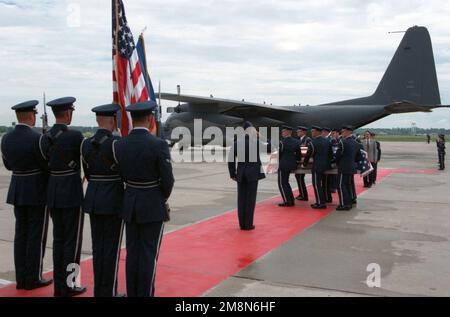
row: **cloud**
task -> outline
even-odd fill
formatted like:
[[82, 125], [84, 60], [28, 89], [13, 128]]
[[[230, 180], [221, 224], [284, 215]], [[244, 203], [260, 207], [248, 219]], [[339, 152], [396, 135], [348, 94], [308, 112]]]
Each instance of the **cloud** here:
[[[279, 105], [317, 104], [372, 94], [378, 84], [401, 39], [401, 34], [389, 35], [388, 31], [405, 30], [414, 24], [428, 26], [432, 37], [443, 103], [450, 103], [450, 49], [450, 32], [447, 21], [450, 11], [450, 2], [442, 0], [427, 1], [417, 0], [384, 1], [328, 0], [313, 1], [275, 0], [242, 1], [238, 0], [208, 0], [195, 2], [188, 0], [125, 0], [127, 16], [136, 39], [142, 28], [149, 27], [145, 34], [151, 75], [154, 82], [162, 81], [163, 91], [174, 92], [177, 84], [181, 84], [183, 93], [218, 96], [227, 98], [263, 101]], [[90, 111], [91, 106], [111, 101], [111, 10], [109, 0], [24, 1], [0, 0], [0, 43], [0, 65], [2, 72], [0, 79], [0, 124], [9, 124], [14, 118], [9, 106], [29, 98], [38, 98], [45, 90], [49, 98], [73, 94], [79, 99], [75, 120], [75, 124], [94, 125], [95, 121]], [[443, 113], [393, 116], [375, 123], [381, 125], [409, 125], [412, 120], [423, 126], [441, 125], [450, 129], [449, 121], [441, 121]]]

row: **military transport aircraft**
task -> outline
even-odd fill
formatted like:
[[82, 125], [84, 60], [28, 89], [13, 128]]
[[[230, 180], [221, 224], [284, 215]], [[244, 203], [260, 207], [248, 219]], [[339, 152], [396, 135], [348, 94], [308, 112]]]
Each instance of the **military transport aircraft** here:
[[[203, 130], [213, 125], [224, 130], [227, 127], [237, 127], [247, 120], [251, 121], [256, 127], [278, 127], [285, 124], [295, 127], [299, 125], [308, 126], [316, 125], [332, 128], [339, 128], [343, 125], [351, 125], [358, 128], [393, 114], [416, 112], [430, 112], [434, 109], [450, 107], [441, 105], [440, 95], [431, 40], [428, 30], [424, 27], [415, 26], [407, 30], [405, 35], [378, 87], [372, 96], [309, 107], [278, 107], [255, 103], [214, 98], [162, 93], [161, 99], [182, 102], [176, 107], [171, 109], [171, 114], [165, 123], [164, 130], [166, 138], [174, 144], [178, 141], [171, 138], [171, 133], [174, 128], [183, 127], [189, 128], [193, 136], [194, 119], [203, 119]], [[203, 140], [203, 144], [207, 144], [210, 140]]]

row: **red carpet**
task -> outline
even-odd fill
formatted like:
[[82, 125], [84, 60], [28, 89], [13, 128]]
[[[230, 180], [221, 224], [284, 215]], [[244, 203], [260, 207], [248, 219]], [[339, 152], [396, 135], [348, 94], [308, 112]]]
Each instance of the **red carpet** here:
[[[339, 198], [335, 194], [334, 199], [335, 203], [326, 210], [317, 211], [310, 208], [310, 203], [298, 202], [295, 208], [279, 208], [277, 205], [282, 198], [277, 197], [257, 203], [255, 215], [256, 231], [244, 232], [238, 230], [237, 211], [232, 211], [165, 235], [162, 244], [157, 273], [156, 284], [156, 295], [160, 297], [192, 297], [199, 296], [251, 264], [266, 254], [318, 222], [335, 210]], [[53, 296], [53, 290], [52, 286], [28, 292], [15, 290], [15, 284], [0, 289], [0, 297], [44, 297]], [[93, 284], [92, 259], [82, 261], [82, 285], [88, 286], [88, 291], [84, 296], [92, 296]], [[121, 256], [119, 279], [119, 291], [125, 294], [125, 249]], [[393, 173], [408, 173], [413, 171], [403, 170], [379, 170], [379, 181]], [[366, 190], [362, 187], [362, 178], [356, 177], [358, 195]], [[312, 200], [314, 196], [311, 185], [308, 189]], [[430, 173], [433, 171], [418, 171], [422, 173]]]

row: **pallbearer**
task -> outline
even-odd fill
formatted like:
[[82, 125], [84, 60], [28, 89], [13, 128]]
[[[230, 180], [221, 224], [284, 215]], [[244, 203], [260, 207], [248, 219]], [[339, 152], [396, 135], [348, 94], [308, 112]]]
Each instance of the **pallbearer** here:
[[292, 133], [293, 129], [288, 126], [282, 126], [282, 140], [280, 141], [279, 156], [278, 184], [281, 195], [283, 199], [283, 203], [279, 204], [280, 207], [293, 207], [295, 204], [294, 196], [289, 181], [290, 174], [298, 167], [297, 163], [300, 158], [300, 141], [292, 137]]
[[52, 280], [42, 278], [42, 263], [45, 251], [49, 215], [45, 206], [46, 202], [47, 183], [48, 177], [46, 160], [39, 147], [39, 142], [41, 135], [32, 129], [35, 125], [37, 112], [36, 107], [39, 101], [26, 101], [11, 108], [15, 111], [19, 123], [15, 126], [14, 130], [2, 137], [1, 148], [3, 161], [6, 168], [12, 172], [12, 176], [7, 197], [7, 203], [13, 205], [16, 219], [14, 246], [14, 257], [17, 289], [23, 289], [30, 290], [51, 284]]
[[72, 121], [72, 116], [76, 99], [72, 97], [67, 97], [52, 101], [46, 104], [51, 107], [57, 122], [41, 140], [40, 145], [49, 162], [50, 177], [48, 185], [47, 204], [51, 212], [53, 223], [53, 254], [55, 286], [54, 296], [69, 297], [79, 295], [85, 292], [86, 288], [77, 286], [75, 282], [79, 269], [83, 234], [84, 214], [81, 208], [83, 200], [83, 193], [81, 177], [80, 147], [84, 136], [79, 132], [68, 128]]
[[342, 129], [342, 139], [340, 140], [338, 149], [336, 155], [336, 159], [338, 166], [338, 189], [340, 205], [338, 206], [337, 210], [344, 211], [352, 210], [353, 199], [352, 194], [352, 180], [357, 171], [357, 166], [356, 162], [362, 160], [360, 146], [352, 137], [353, 128], [349, 126], [344, 126]]
[[325, 172], [331, 168], [332, 151], [330, 142], [322, 136], [322, 128], [314, 125], [311, 130], [313, 138], [309, 146], [307, 155], [304, 161], [304, 167], [306, 167], [311, 157], [313, 158], [312, 176], [312, 180], [316, 199], [316, 203], [310, 206], [314, 209], [326, 209], [325, 182], [324, 180], [326, 176]]
[[93, 137], [83, 141], [81, 151], [85, 176], [89, 182], [83, 206], [84, 212], [90, 215], [93, 255], [94, 281], [94, 297], [117, 297], [117, 275], [119, 264], [122, 235], [124, 225], [121, 216], [123, 193], [123, 184], [113, 157], [112, 142], [121, 138], [112, 134], [116, 127], [116, 116], [121, 107], [116, 104], [103, 105], [92, 109], [96, 116], [99, 129]]
[[[327, 203], [331, 203], [333, 202], [332, 195], [332, 184], [334, 175], [328, 174], [326, 174], [323, 179], [323, 184], [324, 192], [326, 200]], [[322, 137], [329, 141], [331, 147], [333, 146], [333, 142], [331, 134], [332, 131], [333, 130], [327, 127], [323, 127], [325, 128], [322, 128]], [[329, 165], [330, 170], [333, 159], [333, 157], [331, 157]]]
[[157, 261], [164, 228], [164, 223], [168, 218], [166, 213], [167, 209], [166, 203], [172, 191], [174, 183], [170, 154], [168, 144], [164, 141], [152, 135], [149, 130], [152, 123], [152, 112], [157, 105], [154, 101], [149, 101], [128, 106], [127, 110], [131, 115], [134, 128], [127, 138], [113, 142], [113, 153], [122, 179], [125, 183], [125, 189], [122, 213], [122, 217], [126, 224], [126, 246], [127, 250], [126, 271], [127, 295], [131, 297], [147, 297], [154, 296], [155, 290], [154, 285]]
[[[296, 199], [300, 201], [307, 201], [309, 200], [308, 193], [305, 181], [305, 174], [296, 174], [295, 176], [296, 178], [299, 190], [299, 195]], [[308, 147], [311, 140], [307, 135], [308, 128], [307, 128], [303, 126], [299, 126], [297, 129], [297, 135], [300, 141], [300, 146], [303, 147]]]

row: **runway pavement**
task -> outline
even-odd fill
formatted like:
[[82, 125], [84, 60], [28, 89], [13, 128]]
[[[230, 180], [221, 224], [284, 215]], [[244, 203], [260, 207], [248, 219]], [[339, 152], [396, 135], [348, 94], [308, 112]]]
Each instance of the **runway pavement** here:
[[[380, 168], [390, 172], [377, 186], [361, 194], [357, 208], [350, 212], [332, 212], [319, 219], [310, 227], [306, 227], [264, 250], [257, 257], [248, 261], [243, 269], [224, 271], [218, 265], [217, 270], [223, 277], [194, 295], [213, 296], [400, 296], [408, 295], [450, 296], [450, 201], [448, 172], [437, 172], [436, 146], [419, 143], [382, 143], [383, 159]], [[171, 202], [172, 220], [165, 230], [177, 237], [194, 228], [207, 228], [211, 218], [236, 209], [236, 184], [229, 179], [225, 163], [182, 163], [174, 165], [176, 184]], [[0, 167], [0, 285], [14, 280], [13, 250], [14, 218], [11, 206], [4, 204], [10, 173]], [[272, 176], [260, 183], [258, 199], [260, 207], [270, 200], [269, 211], [283, 217], [283, 212], [276, 207], [278, 192], [276, 176]], [[381, 288], [371, 288], [367, 286], [367, 266], [372, 263], [379, 264], [381, 271]], [[86, 217], [83, 246], [83, 260], [91, 256], [89, 221]], [[163, 296], [180, 295], [171, 292], [162, 272], [156, 287], [167, 291]], [[44, 265], [46, 271], [51, 271], [51, 233]], [[218, 239], [210, 239], [206, 233], [202, 238], [213, 250]], [[226, 216], [228, 226], [237, 225], [237, 218]], [[266, 219], [264, 213], [256, 211], [256, 222]], [[175, 263], [181, 267], [175, 278], [183, 280], [182, 263]], [[221, 226], [215, 223], [214, 234], [220, 235]], [[298, 218], [306, 217], [302, 210], [298, 209]], [[256, 230], [266, 230], [270, 234], [270, 230], [260, 226]], [[229, 257], [235, 256], [232, 252], [223, 254]], [[183, 286], [195, 288], [192, 283]], [[189, 248], [185, 248], [184, 252], [189, 255]], [[226, 241], [228, 236], [224, 235], [222, 239]], [[294, 177], [291, 184], [295, 187]]]

